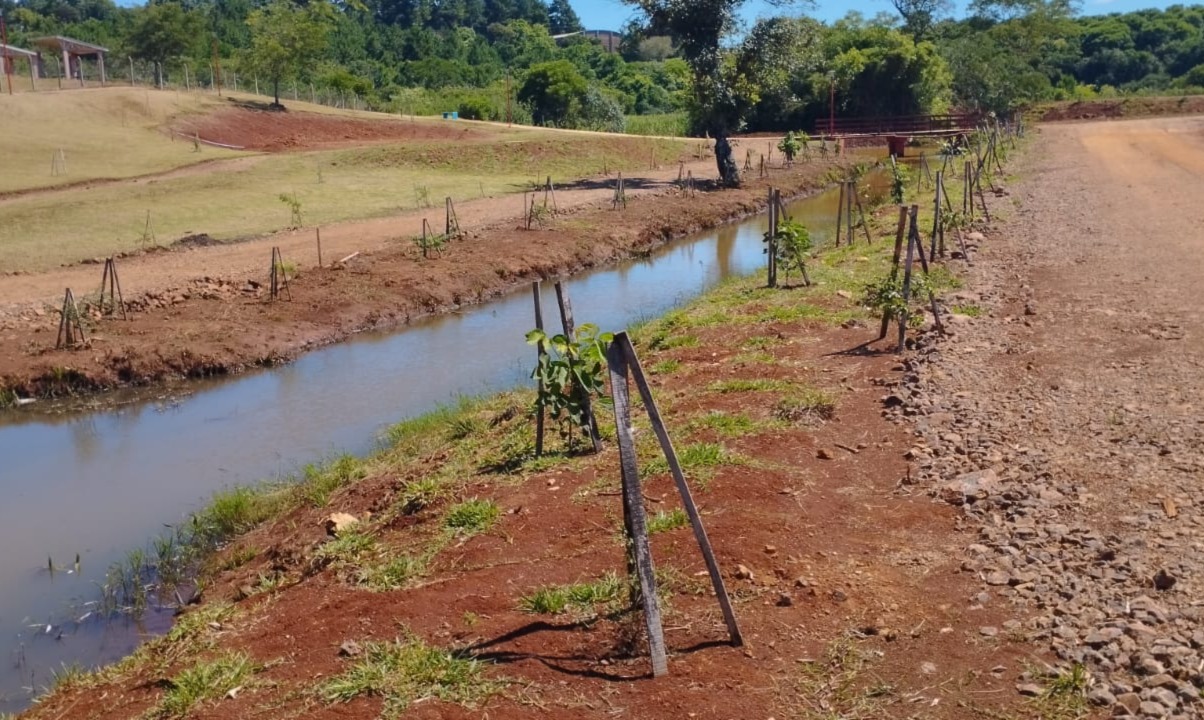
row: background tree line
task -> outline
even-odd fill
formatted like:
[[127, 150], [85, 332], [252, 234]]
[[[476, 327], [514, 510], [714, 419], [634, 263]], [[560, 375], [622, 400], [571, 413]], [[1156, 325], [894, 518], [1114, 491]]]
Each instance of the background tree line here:
[[157, 63], [170, 80], [179, 78], [184, 66], [207, 83], [215, 44], [223, 68], [254, 75], [278, 96], [293, 83], [355, 94], [373, 108], [423, 113], [457, 109], [463, 117], [580, 127], [621, 131], [632, 116], [678, 114], [691, 132], [722, 136], [738, 131], [808, 129], [826, 115], [833, 95], [838, 116], [941, 112], [954, 107], [1001, 111], [1040, 100], [1086, 98], [1124, 93], [1195, 92], [1204, 88], [1204, 7], [1176, 5], [1165, 9], [1079, 18], [1067, 0], [975, 0], [966, 19], [949, 19], [947, 0], [893, 0], [898, 14], [867, 18], [855, 13], [825, 24], [783, 8], [780, 16], [741, 28], [736, 11], [741, 0], [629, 0], [638, 17], [624, 28], [621, 52], [614, 55], [586, 36], [552, 37], [583, 30], [568, 0], [159, 0], [129, 9], [107, 0], [0, 0], [14, 46], [39, 35], [64, 34], [109, 47], [116, 55]]

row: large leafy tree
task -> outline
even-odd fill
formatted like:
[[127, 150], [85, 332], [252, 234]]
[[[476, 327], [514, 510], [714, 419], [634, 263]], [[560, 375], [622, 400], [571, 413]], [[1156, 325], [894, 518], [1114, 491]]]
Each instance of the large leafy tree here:
[[584, 29], [578, 16], [572, 7], [568, 0], [551, 0], [548, 7], [548, 17], [549, 31], [553, 34], [562, 34], [579, 32]]
[[589, 87], [587, 81], [567, 59], [532, 65], [518, 93], [519, 100], [530, 107], [536, 124], [544, 125], [563, 125], [580, 112]]
[[303, 68], [308, 67], [321, 57], [327, 46], [329, 33], [333, 24], [334, 12], [330, 5], [323, 0], [313, 0], [304, 6], [298, 6], [287, 0], [274, 1], [250, 14], [247, 21], [251, 29], [251, 44], [246, 56], [249, 66], [266, 78], [273, 88], [274, 105], [280, 108], [279, 92], [280, 84], [297, 76]]
[[935, 23], [951, 12], [953, 4], [948, 0], [890, 0], [903, 21], [903, 30], [917, 40], [927, 37]]
[[[716, 160], [721, 181], [728, 186], [738, 186], [740, 182], [739, 170], [733, 157], [729, 136], [740, 129], [745, 115], [753, 104], [739, 84], [755, 78], [734, 67], [731, 55], [724, 50], [723, 41], [738, 30], [738, 11], [748, 0], [623, 0], [639, 9], [644, 14], [646, 35], [668, 35], [677, 47], [680, 55], [689, 65], [693, 75], [696, 124], [715, 139]], [[769, 0], [770, 4], [780, 6], [792, 4], [790, 0]]]
[[146, 6], [137, 10], [127, 43], [134, 57], [155, 63], [157, 83], [161, 85], [163, 80], [163, 66], [170, 59], [177, 58], [187, 53], [196, 45], [202, 24], [201, 19], [196, 13], [185, 10], [178, 2], [165, 2]]

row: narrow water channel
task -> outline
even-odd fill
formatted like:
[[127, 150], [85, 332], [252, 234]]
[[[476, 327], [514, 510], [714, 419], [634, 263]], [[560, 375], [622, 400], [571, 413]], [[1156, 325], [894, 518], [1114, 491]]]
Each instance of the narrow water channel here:
[[[518, 292], [491, 303], [423, 321], [391, 333], [358, 336], [351, 341], [307, 354], [291, 365], [190, 387], [191, 395], [170, 403], [141, 401], [116, 410], [41, 416], [35, 406], [0, 414], [0, 637], [0, 713], [21, 710], [66, 666], [91, 667], [127, 655], [146, 633], [161, 632], [171, 621], [165, 616], [147, 615], [138, 623], [106, 621], [91, 613], [108, 566], [204, 504], [216, 489], [292, 474], [305, 464], [340, 452], [367, 453], [385, 427], [466, 395], [490, 393], [527, 383], [533, 356], [523, 337], [533, 325], [530, 292]], [[741, 223], [676, 241], [641, 259], [575, 277], [566, 283], [578, 323], [591, 322], [612, 331], [658, 315], [705, 292], [724, 278], [748, 274], [763, 266], [763, 215]], [[837, 203], [834, 191], [792, 204], [789, 214], [805, 223], [818, 243], [831, 242]], [[549, 283], [543, 307], [556, 307]], [[874, 176], [878, 192], [885, 190], [885, 177]]]

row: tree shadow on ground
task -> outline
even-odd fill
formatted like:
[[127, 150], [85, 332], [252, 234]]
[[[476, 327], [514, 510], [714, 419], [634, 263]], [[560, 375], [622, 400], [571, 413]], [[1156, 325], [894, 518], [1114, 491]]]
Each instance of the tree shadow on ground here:
[[[604, 659], [613, 662], [639, 659], [644, 656], [628, 651], [615, 651], [601, 657], [584, 655], [557, 655], [490, 649], [521, 638], [540, 633], [571, 632], [588, 628], [594, 621], [579, 621], [561, 624], [556, 624], [540, 620], [521, 626], [490, 640], [484, 640], [459, 651], [464, 657], [502, 664], [531, 660], [542, 664], [549, 669], [563, 674], [615, 682], [627, 682], [638, 679], [652, 679], [651, 669], [633, 674], [621, 674], [617, 672], [606, 672], [585, 667], [570, 667], [570, 663], [597, 663]], [[730, 646], [730, 642], [716, 640], [700, 642], [679, 650], [674, 654], [688, 654], [715, 647]]]

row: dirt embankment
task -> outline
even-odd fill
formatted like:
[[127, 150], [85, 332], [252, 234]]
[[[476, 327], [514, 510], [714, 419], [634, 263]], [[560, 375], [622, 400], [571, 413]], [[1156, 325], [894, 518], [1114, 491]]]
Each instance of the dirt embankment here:
[[[224, 568], [180, 619], [173, 638], [154, 642], [130, 662], [95, 679], [67, 684], [29, 710], [28, 718], [82, 717], [117, 720], [184, 706], [191, 718], [429, 718], [740, 718], [921, 717], [940, 720], [1021, 715], [1032, 707], [1011, 688], [1030, 661], [1006, 634], [1013, 614], [1001, 601], [982, 608], [972, 575], [958, 573], [956, 553], [973, 539], [958, 531], [956, 511], [909, 487], [908, 432], [881, 419], [882, 390], [907, 374], [892, 352], [857, 351], [876, 334], [876, 325], [842, 293], [886, 271], [894, 213], [885, 210], [873, 246], [834, 250], [814, 265], [826, 281], [819, 287], [767, 290], [755, 279], [714, 291], [687, 309], [649, 326], [636, 343], [684, 462], [743, 633], [744, 646], [731, 646], [672, 483], [649, 443], [639, 442], [663, 612], [671, 675], [651, 679], [639, 613], [625, 613], [617, 452], [606, 413], [599, 414], [608, 447], [599, 455], [567, 457], [551, 439], [551, 457], [532, 459], [531, 394], [503, 396], [406, 429], [393, 451], [303, 489], [304, 501], [231, 544], [213, 564]], [[322, 521], [336, 510], [362, 519], [332, 540]], [[558, 605], [556, 587], [581, 584]], [[637, 438], [652, 437], [646, 421], [636, 417]]]
[[1033, 113], [1040, 122], [1061, 121], [1135, 118], [1155, 116], [1199, 114], [1204, 113], [1204, 96], [1181, 96], [1179, 97], [1131, 97], [1067, 102], [1038, 106]]
[[532, 279], [566, 275], [650, 250], [672, 238], [725, 223], [763, 208], [766, 185], [772, 184], [792, 196], [820, 189], [837, 164], [818, 162], [776, 172], [767, 180], [752, 180], [739, 190], [715, 190], [684, 198], [676, 189], [632, 199], [625, 210], [595, 205], [549, 219], [544, 227], [528, 231], [509, 224], [474, 230], [425, 259], [407, 238], [399, 238], [392, 247], [359, 254], [344, 262], [298, 271], [289, 278], [287, 293], [293, 299], [269, 300], [266, 282], [237, 277], [204, 277], [133, 300], [129, 321], [100, 317], [96, 311], [85, 312], [89, 338], [86, 348], [55, 350], [55, 310], [47, 308], [5, 332], [4, 347], [14, 349], [0, 357], [0, 386], [25, 397], [52, 397], [183, 378], [222, 375], [287, 361], [304, 351], [342, 340], [356, 332], [395, 327], [417, 318], [488, 300]]

